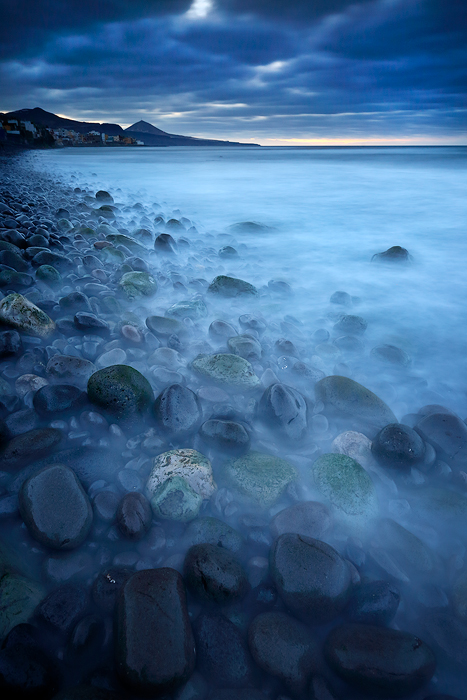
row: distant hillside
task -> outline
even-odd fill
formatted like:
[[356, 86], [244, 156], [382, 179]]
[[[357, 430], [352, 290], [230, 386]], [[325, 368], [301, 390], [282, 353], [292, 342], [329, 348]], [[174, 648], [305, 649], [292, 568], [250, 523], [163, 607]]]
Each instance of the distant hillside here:
[[124, 130], [120, 125], [116, 124], [85, 122], [64, 118], [37, 107], [33, 109], [22, 109], [4, 114], [0, 114], [0, 118], [7, 119], [18, 119], [24, 121], [30, 121], [38, 126], [58, 129], [62, 128], [75, 131], [82, 134], [94, 131], [112, 136], [121, 135], [144, 141], [145, 145], [152, 146], [247, 146], [259, 144], [245, 144], [238, 142], [202, 139], [188, 136], [169, 134], [161, 130], [149, 123], [141, 120]]

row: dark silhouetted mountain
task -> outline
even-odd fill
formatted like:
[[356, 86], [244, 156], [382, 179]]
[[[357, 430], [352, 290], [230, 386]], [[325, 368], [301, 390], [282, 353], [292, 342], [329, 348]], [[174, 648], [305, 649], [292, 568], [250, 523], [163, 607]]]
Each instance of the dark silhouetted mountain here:
[[119, 135], [131, 137], [135, 139], [144, 141], [145, 145], [152, 146], [247, 146], [259, 144], [246, 144], [235, 142], [205, 139], [179, 135], [169, 134], [146, 122], [141, 120], [124, 130], [120, 125], [116, 124], [85, 122], [64, 118], [37, 107], [33, 109], [23, 109], [0, 115], [3, 119], [17, 119], [25, 121], [30, 121], [38, 126], [56, 129], [63, 128], [85, 134], [91, 131], [95, 131], [113, 136]]

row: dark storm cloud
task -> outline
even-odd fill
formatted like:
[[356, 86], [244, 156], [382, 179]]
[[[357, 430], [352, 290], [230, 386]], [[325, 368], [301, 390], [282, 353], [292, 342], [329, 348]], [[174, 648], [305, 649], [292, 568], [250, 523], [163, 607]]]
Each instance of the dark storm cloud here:
[[[8, 2], [12, 27], [8, 52], [0, 68], [4, 110], [37, 105], [78, 118], [128, 123], [144, 117], [169, 131], [230, 137], [332, 135], [372, 131], [445, 134], [465, 132], [466, 53], [464, 3], [452, 0], [444, 5], [434, 0], [390, 0], [294, 2], [251, 0], [216, 0], [214, 11], [209, 13], [209, 1], [201, 0], [198, 13], [184, 14], [194, 1], [120, 2], [76, 2], [58, 3], [39, 1], [33, 15], [21, 20], [19, 8]], [[20, 8], [32, 3], [18, 3]]]

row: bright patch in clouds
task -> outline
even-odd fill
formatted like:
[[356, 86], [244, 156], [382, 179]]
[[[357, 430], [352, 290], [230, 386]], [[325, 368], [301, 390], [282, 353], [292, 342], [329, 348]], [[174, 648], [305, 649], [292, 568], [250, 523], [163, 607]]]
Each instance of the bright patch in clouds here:
[[186, 16], [189, 19], [202, 19], [206, 17], [211, 11], [213, 7], [213, 0], [194, 0], [189, 10], [187, 11]]

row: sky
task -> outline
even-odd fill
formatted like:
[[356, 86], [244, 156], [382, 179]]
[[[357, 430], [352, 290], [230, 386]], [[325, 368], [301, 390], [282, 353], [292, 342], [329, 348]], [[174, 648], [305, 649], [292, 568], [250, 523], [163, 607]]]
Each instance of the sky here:
[[171, 133], [283, 146], [350, 144], [467, 144], [467, 0], [0, 0], [0, 111], [39, 107], [77, 120], [119, 123], [125, 127], [141, 119]]

